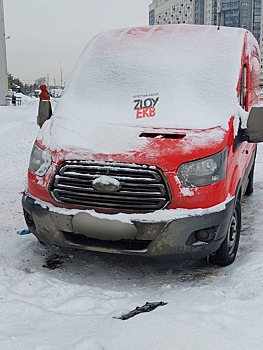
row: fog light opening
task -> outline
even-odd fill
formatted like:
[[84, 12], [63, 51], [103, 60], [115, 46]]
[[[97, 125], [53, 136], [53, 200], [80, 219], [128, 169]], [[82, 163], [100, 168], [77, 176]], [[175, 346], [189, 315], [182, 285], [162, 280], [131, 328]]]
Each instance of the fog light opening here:
[[212, 241], [214, 239], [217, 232], [217, 227], [209, 227], [211, 228], [202, 229], [196, 232], [196, 236], [197, 240], [201, 241], [206, 242]]

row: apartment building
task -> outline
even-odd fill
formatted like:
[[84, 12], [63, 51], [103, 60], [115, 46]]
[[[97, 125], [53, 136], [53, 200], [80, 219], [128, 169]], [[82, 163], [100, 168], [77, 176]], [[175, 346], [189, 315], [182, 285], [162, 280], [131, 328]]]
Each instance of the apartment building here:
[[261, 0], [152, 0], [152, 2], [149, 6], [149, 24], [171, 24], [180, 23], [215, 25], [246, 28], [251, 31], [259, 42], [261, 54], [261, 84], [263, 87], [263, 8]]
[[189, 24], [196, 23], [195, 18], [195, 1], [203, 2], [205, 0], [154, 0], [149, 7], [149, 25], [156, 24], [164, 24], [187, 23]]

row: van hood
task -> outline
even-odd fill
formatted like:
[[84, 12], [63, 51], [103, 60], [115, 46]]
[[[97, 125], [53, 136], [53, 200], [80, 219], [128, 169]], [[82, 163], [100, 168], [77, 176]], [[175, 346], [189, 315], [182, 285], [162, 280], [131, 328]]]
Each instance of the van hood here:
[[[143, 164], [147, 165], [160, 167], [165, 171], [176, 169], [180, 163], [205, 157], [220, 151], [227, 145], [229, 133], [234, 131], [232, 127], [227, 131], [221, 127], [210, 128], [205, 130], [195, 129], [194, 130], [174, 128], [144, 128], [121, 126], [117, 128], [109, 124], [107, 128], [102, 128], [99, 133], [87, 132], [87, 137], [90, 141], [91, 147], [86, 147], [86, 142], [84, 142], [85, 147], [81, 147], [82, 138], [78, 135], [72, 135], [64, 129], [60, 130], [68, 136], [68, 143], [66, 148], [60, 147], [57, 139], [53, 140], [57, 133], [53, 134], [51, 126], [50, 134], [48, 131], [49, 120], [43, 126], [39, 135], [38, 140], [43, 146], [51, 149], [53, 157], [53, 161], [58, 164], [65, 160], [75, 160], [108, 161]], [[48, 143], [47, 135], [51, 136]], [[53, 147], [54, 142], [58, 147]]]

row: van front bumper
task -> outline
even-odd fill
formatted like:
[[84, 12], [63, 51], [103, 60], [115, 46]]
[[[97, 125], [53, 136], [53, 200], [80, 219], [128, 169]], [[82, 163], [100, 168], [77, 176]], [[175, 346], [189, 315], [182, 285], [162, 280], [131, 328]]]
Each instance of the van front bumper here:
[[[220, 211], [204, 209], [190, 211], [186, 217], [164, 218], [154, 221], [154, 213], [139, 215], [131, 215], [131, 222], [121, 219], [129, 214], [116, 215], [97, 214], [93, 211], [68, 210], [52, 206], [48, 203], [42, 203], [25, 192], [22, 199], [25, 218], [29, 229], [38, 239], [44, 243], [62, 247], [121, 254], [137, 255], [153, 257], [171, 257], [181, 260], [201, 258], [210, 255], [218, 249], [225, 238], [232, 216], [235, 199], [227, 201]], [[165, 211], [170, 213], [170, 209]]]

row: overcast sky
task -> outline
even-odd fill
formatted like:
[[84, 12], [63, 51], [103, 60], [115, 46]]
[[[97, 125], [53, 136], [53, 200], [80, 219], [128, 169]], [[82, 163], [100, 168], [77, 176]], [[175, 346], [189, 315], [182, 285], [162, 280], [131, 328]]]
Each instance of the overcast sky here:
[[40, 77], [49, 75], [50, 84], [54, 84], [54, 78], [58, 84], [61, 80], [60, 63], [62, 68], [62, 80], [67, 80], [79, 56], [89, 40], [98, 33], [107, 29], [148, 25], [148, 15], [149, 5], [153, 0], [4, 0], [5, 23], [6, 35], [12, 37], [6, 41], [8, 71], [25, 83], [31, 83]]

